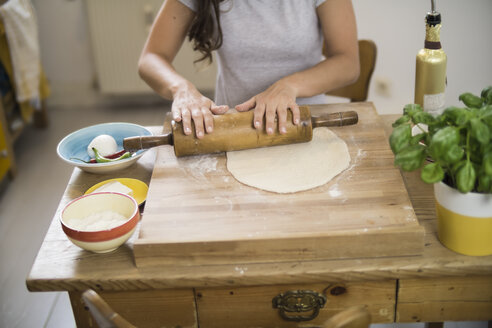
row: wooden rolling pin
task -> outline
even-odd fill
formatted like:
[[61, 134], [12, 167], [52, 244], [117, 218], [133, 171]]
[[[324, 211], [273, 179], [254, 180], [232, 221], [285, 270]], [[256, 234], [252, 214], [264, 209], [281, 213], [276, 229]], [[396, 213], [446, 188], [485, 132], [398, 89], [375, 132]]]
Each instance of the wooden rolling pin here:
[[167, 134], [154, 136], [138, 136], [125, 138], [123, 142], [124, 149], [131, 151], [150, 148], [162, 145], [174, 145], [174, 152], [177, 157], [192, 155], [205, 154], [230, 151], [306, 142], [311, 141], [313, 133], [312, 129], [318, 127], [327, 127], [351, 125], [358, 123], [358, 114], [354, 111], [340, 112], [311, 117], [308, 106], [300, 106], [300, 122], [297, 126], [292, 123], [292, 112], [288, 112], [286, 134], [280, 134], [278, 131], [271, 135], [266, 134], [264, 127], [261, 131], [254, 128], [253, 123], [253, 111], [238, 113], [227, 113], [223, 115], [214, 116], [214, 131], [210, 134], [205, 134], [202, 139], [195, 138], [194, 134], [188, 135], [184, 134], [181, 122], [172, 122], [172, 132]]

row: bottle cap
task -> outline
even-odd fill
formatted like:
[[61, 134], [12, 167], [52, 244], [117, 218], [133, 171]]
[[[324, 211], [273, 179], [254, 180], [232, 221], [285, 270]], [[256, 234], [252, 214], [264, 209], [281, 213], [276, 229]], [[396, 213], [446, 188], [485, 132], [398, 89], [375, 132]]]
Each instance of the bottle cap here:
[[426, 23], [432, 26], [434, 26], [441, 23], [441, 14], [437, 12], [428, 12], [426, 16]]

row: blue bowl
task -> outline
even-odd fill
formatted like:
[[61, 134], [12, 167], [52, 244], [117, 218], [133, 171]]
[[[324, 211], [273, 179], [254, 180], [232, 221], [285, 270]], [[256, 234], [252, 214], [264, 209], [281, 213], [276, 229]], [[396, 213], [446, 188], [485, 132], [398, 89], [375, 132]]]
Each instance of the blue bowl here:
[[76, 131], [68, 135], [60, 141], [57, 147], [57, 154], [62, 160], [87, 172], [94, 173], [108, 173], [128, 167], [134, 163], [143, 155], [146, 150], [140, 150], [135, 153], [129, 158], [113, 162], [101, 163], [85, 163], [73, 158], [78, 158], [87, 161], [91, 160], [87, 152], [87, 147], [92, 140], [99, 135], [104, 134], [110, 135], [116, 140], [119, 150], [123, 150], [123, 139], [127, 137], [136, 136], [147, 136], [152, 134], [149, 130], [142, 126], [136, 124], [119, 122], [113, 123], [106, 123], [90, 126]]

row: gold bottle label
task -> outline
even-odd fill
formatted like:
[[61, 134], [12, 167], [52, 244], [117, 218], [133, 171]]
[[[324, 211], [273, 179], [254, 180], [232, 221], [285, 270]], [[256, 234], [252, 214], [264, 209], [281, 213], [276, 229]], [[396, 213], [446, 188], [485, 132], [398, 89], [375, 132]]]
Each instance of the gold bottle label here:
[[424, 111], [428, 112], [434, 115], [440, 114], [445, 106], [446, 67], [447, 61], [446, 53], [441, 49], [440, 38], [440, 31], [441, 25], [439, 24], [432, 26], [426, 23], [426, 29], [425, 48], [419, 51], [416, 58], [415, 98], [414, 103], [419, 104], [423, 107]]

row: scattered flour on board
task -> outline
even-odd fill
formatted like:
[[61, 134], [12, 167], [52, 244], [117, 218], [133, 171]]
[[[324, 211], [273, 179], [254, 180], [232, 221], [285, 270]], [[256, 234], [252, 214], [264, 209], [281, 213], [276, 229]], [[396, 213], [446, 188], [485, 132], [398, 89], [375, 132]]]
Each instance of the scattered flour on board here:
[[328, 191], [329, 195], [334, 198], [339, 197], [343, 194], [342, 193], [339, 189], [338, 187], [338, 183], [336, 183], [332, 185]]
[[239, 273], [240, 275], [244, 275], [245, 271], [249, 270], [248, 269], [247, 267], [240, 267], [236, 266], [235, 269], [235, 271]]
[[217, 168], [217, 159], [215, 156], [207, 155], [203, 155], [196, 158], [196, 156], [194, 161], [190, 161], [190, 163], [189, 168], [195, 170], [203, 172], [211, 172], [216, 170]]
[[217, 170], [217, 165], [218, 161], [216, 155], [208, 155], [191, 156], [189, 157], [179, 158], [180, 165], [190, 171], [190, 173], [196, 177], [203, 177], [205, 173], [213, 172]]
[[367, 152], [359, 148], [356, 155], [353, 158], [351, 155], [351, 159], [349, 167], [338, 175], [334, 177], [333, 181], [334, 183], [328, 191], [331, 197], [342, 197], [343, 193], [339, 190], [338, 185], [338, 181], [341, 179], [346, 180], [350, 180], [354, 177], [352, 172], [355, 166], [359, 165], [360, 161], [367, 156]]

